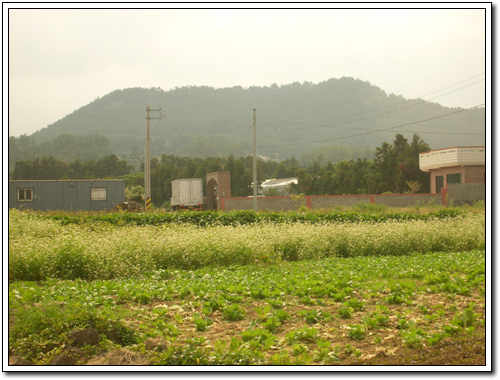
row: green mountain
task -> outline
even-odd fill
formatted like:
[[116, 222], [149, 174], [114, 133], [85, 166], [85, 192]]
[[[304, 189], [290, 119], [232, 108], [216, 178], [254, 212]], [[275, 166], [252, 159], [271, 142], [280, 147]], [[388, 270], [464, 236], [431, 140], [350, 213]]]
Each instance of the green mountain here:
[[[151, 119], [150, 126], [152, 155], [170, 154], [196, 156], [246, 156], [253, 152], [253, 109], [256, 109], [257, 143], [259, 155], [284, 159], [305, 154], [310, 156], [328, 146], [348, 148], [353, 147], [373, 148], [385, 141], [392, 141], [396, 133], [400, 133], [410, 140], [415, 132], [434, 149], [451, 146], [485, 145], [485, 108], [468, 110], [446, 107], [418, 99], [409, 100], [384, 91], [368, 82], [345, 77], [338, 79], [332, 79], [316, 84], [306, 82], [279, 86], [218, 88], [189, 86], [166, 91], [156, 88], [133, 88], [115, 91], [84, 106], [64, 118], [33, 134], [32, 137], [37, 144], [55, 139], [61, 134], [74, 135], [102, 135], [107, 139], [114, 153], [123, 158], [140, 159], [143, 154], [146, 135], [146, 106], [161, 110], [161, 120]], [[151, 112], [151, 117], [159, 117], [159, 112]]]

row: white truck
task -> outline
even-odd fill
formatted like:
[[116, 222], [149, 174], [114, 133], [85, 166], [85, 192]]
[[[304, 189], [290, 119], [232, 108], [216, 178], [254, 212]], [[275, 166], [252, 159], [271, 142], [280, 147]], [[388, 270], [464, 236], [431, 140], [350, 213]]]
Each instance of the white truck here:
[[201, 178], [193, 178], [189, 179], [178, 179], [171, 182], [172, 186], [172, 191], [171, 206], [173, 211], [184, 209], [199, 210], [203, 210], [203, 187]]

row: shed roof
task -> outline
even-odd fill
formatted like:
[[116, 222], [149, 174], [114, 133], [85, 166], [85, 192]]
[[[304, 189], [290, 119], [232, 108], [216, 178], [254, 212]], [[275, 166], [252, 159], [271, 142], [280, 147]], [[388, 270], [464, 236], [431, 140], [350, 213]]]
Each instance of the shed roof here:
[[298, 178], [284, 178], [282, 179], [270, 179], [263, 182], [262, 185], [263, 187], [270, 186], [278, 186], [287, 185], [293, 183], [298, 183]]

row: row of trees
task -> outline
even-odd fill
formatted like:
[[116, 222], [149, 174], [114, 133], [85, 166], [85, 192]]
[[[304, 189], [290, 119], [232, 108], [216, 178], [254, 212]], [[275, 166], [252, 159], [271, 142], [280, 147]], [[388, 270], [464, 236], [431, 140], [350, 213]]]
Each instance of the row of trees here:
[[[392, 144], [385, 142], [376, 149], [374, 159], [345, 160], [335, 163], [329, 162], [323, 165], [317, 160], [303, 167], [294, 157], [280, 162], [259, 160], [257, 170], [258, 184], [269, 178], [286, 178], [295, 177], [299, 179], [298, 184], [290, 186], [292, 193], [310, 195], [376, 194], [388, 192], [397, 193], [430, 192], [430, 178], [428, 173], [422, 172], [419, 168], [419, 153], [431, 149], [416, 133], [410, 142], [399, 133]], [[231, 175], [232, 196], [248, 196], [252, 194], [252, 179], [253, 161], [251, 156], [236, 158], [232, 155], [226, 158], [213, 157], [204, 159], [200, 158], [182, 157], [164, 154], [159, 159], [153, 158], [151, 162], [152, 199], [155, 204], [162, 205], [171, 198], [171, 181], [180, 178], [203, 178], [204, 186], [207, 173], [219, 171], [229, 171]], [[140, 201], [141, 187], [144, 183], [143, 176], [138, 173], [124, 177], [129, 186], [135, 186], [136, 200]]]
[[41, 157], [47, 157], [51, 156], [58, 160], [67, 162], [71, 162], [77, 159], [84, 161], [93, 159], [97, 160], [114, 153], [107, 138], [100, 135], [80, 135], [60, 134], [55, 139], [38, 143], [33, 137], [25, 134], [18, 137], [9, 136], [9, 170], [12, 171], [17, 161], [30, 160], [34, 160]]
[[58, 160], [52, 156], [39, 158], [32, 160], [27, 160], [17, 161], [13, 170], [10, 175], [10, 179], [15, 180], [44, 180], [75, 179], [116, 178], [131, 173], [134, 167], [126, 162], [128, 161], [119, 159], [115, 154], [113, 154], [98, 160], [90, 160], [82, 161], [77, 159], [70, 163], [64, 161]]
[[[430, 192], [429, 174], [419, 170], [419, 153], [431, 149], [416, 133], [410, 143], [404, 136], [397, 134], [393, 143], [384, 142], [381, 146], [376, 148], [374, 160], [363, 158], [346, 160], [335, 163], [328, 161], [325, 165], [316, 160], [304, 167], [294, 157], [280, 162], [258, 160], [257, 178], [259, 183], [270, 178], [286, 178], [295, 177], [299, 178], [298, 185], [291, 185], [291, 192], [296, 194], [315, 195], [370, 194], [385, 193]], [[168, 203], [171, 197], [171, 182], [176, 179], [189, 178], [202, 178], [205, 184], [207, 172], [229, 171], [231, 175], [232, 196], [247, 196], [252, 195], [253, 161], [251, 156], [236, 158], [232, 155], [226, 158], [214, 157], [205, 158], [193, 157], [184, 157], [163, 154], [160, 158], [151, 158], [152, 201], [155, 205], [160, 206]], [[128, 199], [141, 202], [144, 182], [143, 164], [139, 171], [134, 172], [132, 166], [115, 155], [110, 155], [100, 160], [74, 161], [68, 164], [51, 157], [45, 157], [31, 161], [18, 161], [10, 179], [58, 179], [123, 178], [126, 182]]]

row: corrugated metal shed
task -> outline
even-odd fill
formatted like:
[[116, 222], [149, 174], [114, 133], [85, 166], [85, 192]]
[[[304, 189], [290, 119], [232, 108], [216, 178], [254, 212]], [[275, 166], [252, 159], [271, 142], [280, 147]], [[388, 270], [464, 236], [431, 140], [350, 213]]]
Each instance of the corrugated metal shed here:
[[62, 210], [77, 211], [81, 210], [90, 211], [108, 210], [114, 208], [117, 204], [125, 201], [125, 184], [124, 180], [104, 180], [95, 179], [91, 180], [9, 180], [9, 208], [18, 208], [38, 210]]

